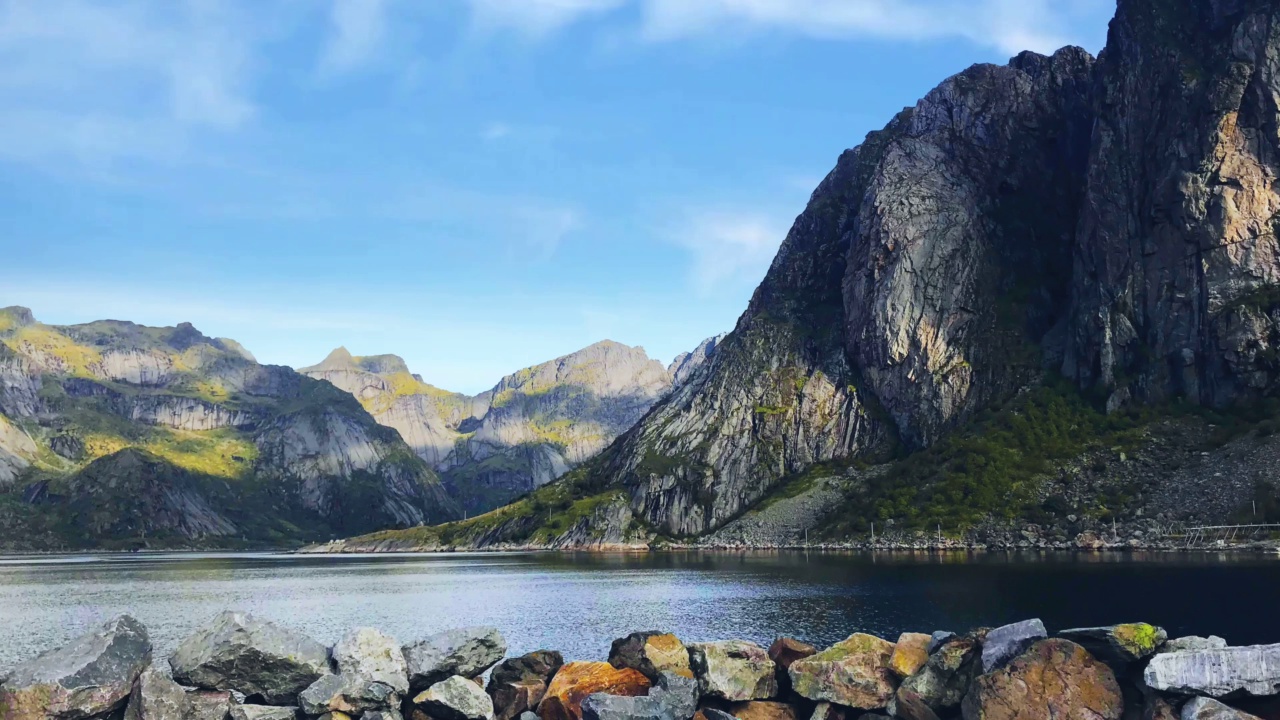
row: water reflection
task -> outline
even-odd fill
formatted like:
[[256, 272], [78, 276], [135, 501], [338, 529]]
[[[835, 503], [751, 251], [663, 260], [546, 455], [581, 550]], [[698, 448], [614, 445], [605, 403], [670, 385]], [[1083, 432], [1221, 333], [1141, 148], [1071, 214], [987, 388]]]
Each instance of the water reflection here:
[[1031, 554], [905, 553], [868, 555], [785, 552], [733, 553], [674, 552], [655, 554], [467, 554], [372, 556], [295, 556], [264, 554], [82, 555], [0, 559], [0, 671], [117, 613], [129, 611], [149, 627], [161, 658], [205, 619], [226, 608], [244, 609], [301, 628], [328, 644], [353, 625], [375, 625], [406, 641], [445, 628], [471, 624], [494, 624], [504, 631], [514, 653], [551, 646], [576, 659], [603, 658], [613, 638], [637, 629], [666, 628], [691, 641], [739, 637], [763, 643], [786, 633], [823, 646], [860, 630], [892, 638], [904, 630], [962, 629], [1039, 616], [1052, 628], [1140, 619], [1162, 624], [1175, 634], [1218, 634], [1240, 643], [1280, 641], [1280, 620], [1271, 607], [1280, 590], [1280, 561], [1236, 555]]

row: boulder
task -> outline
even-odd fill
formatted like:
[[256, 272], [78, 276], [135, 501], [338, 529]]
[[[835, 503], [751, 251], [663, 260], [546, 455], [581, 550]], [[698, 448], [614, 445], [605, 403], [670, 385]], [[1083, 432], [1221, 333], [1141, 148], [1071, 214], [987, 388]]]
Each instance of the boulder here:
[[487, 691], [493, 702], [496, 720], [512, 720], [524, 712], [535, 710], [545, 693], [550, 680], [564, 663], [560, 652], [541, 650], [519, 657], [505, 660], [497, 665], [490, 675]]
[[1228, 647], [1227, 641], [1221, 637], [1215, 636], [1204, 637], [1196, 636], [1186, 636], [1168, 640], [1157, 652], [1175, 652], [1187, 650], [1196, 650], [1219, 649]]
[[810, 720], [849, 720], [849, 713], [842, 706], [827, 702], [820, 702], [815, 705], [813, 712], [810, 717]]
[[689, 720], [696, 714], [698, 699], [697, 683], [691, 678], [666, 670], [658, 678], [657, 685], [652, 688], [647, 696], [624, 696], [596, 693], [587, 697], [581, 704], [583, 720]]
[[[976, 635], [948, 639], [931, 654], [928, 661], [915, 673], [903, 681], [899, 693], [904, 688], [914, 693], [931, 709], [940, 715], [958, 708], [968, 689], [973, 678], [980, 674], [980, 640]], [[895, 713], [896, 701], [888, 708], [891, 714]]]
[[349, 631], [333, 648], [333, 658], [340, 673], [361, 676], [389, 686], [402, 695], [408, 692], [409, 688], [407, 665], [401, 648], [394, 639], [374, 628], [364, 627]]
[[774, 664], [764, 649], [752, 643], [739, 640], [730, 640], [710, 643], [697, 643], [689, 646], [690, 664], [698, 682], [701, 695], [732, 701], [741, 701], [772, 698], [778, 693], [778, 686]]
[[519, 715], [518, 720], [540, 720], [537, 714], [533, 712], [529, 711], [525, 711]]
[[298, 716], [298, 708], [277, 706], [246, 704], [238, 704], [231, 707], [230, 714], [231, 720], [296, 720]]
[[373, 681], [366, 677], [348, 674], [329, 674], [321, 677], [297, 696], [304, 714], [315, 716], [334, 711], [356, 715], [368, 710], [375, 710], [398, 706], [400, 698], [389, 685]]
[[888, 665], [895, 645], [875, 636], [858, 633], [816, 655], [794, 662], [789, 671], [795, 693], [811, 700], [833, 702], [849, 707], [866, 710], [880, 709], [888, 705], [899, 683]]
[[1148, 689], [1143, 693], [1143, 700], [1140, 718], [1144, 720], [1178, 720], [1179, 715], [1176, 709], [1163, 697]]
[[496, 628], [482, 626], [450, 630], [436, 634], [403, 648], [412, 692], [419, 692], [453, 675], [469, 678], [479, 676], [504, 657], [507, 648], [504, 638]]
[[656, 683], [662, 672], [667, 671], [690, 678], [694, 677], [690, 668], [688, 650], [676, 636], [655, 631], [635, 633], [613, 641], [608, 660], [615, 668], [632, 668], [642, 673]]
[[982, 650], [982, 672], [989, 673], [1001, 667], [1035, 643], [1047, 637], [1047, 632], [1041, 620], [1033, 619], [1002, 626], [989, 631], [984, 640]]
[[189, 712], [190, 704], [186, 691], [170, 678], [152, 667], [147, 667], [136, 680], [125, 711], [125, 720], [185, 720]]
[[413, 698], [413, 704], [421, 708], [434, 720], [492, 720], [494, 716], [494, 708], [491, 698], [475, 683], [461, 676], [455, 675], [433, 685]]
[[889, 668], [902, 679], [915, 673], [928, 659], [931, 636], [918, 633], [902, 633], [898, 638], [889, 661]]
[[619, 669], [606, 662], [572, 662], [566, 664], [554, 675], [543, 699], [538, 706], [538, 714], [542, 720], [582, 720], [581, 704], [588, 696], [598, 693], [625, 696], [647, 695], [652, 683], [639, 671], [629, 668]]
[[975, 679], [962, 704], [963, 720], [1119, 720], [1123, 714], [1124, 702], [1120, 687], [1111, 668], [1071, 641], [1055, 638], [1037, 642], [1003, 668]]
[[1267, 696], [1280, 694], [1280, 644], [1181, 651], [1156, 654], [1144, 670], [1145, 684], [1158, 691], [1188, 695], [1206, 695], [1214, 697]]
[[944, 644], [958, 637], [956, 633], [948, 631], [934, 631], [930, 637], [930, 642], [928, 646], [928, 653], [931, 655]]
[[819, 651], [816, 647], [791, 638], [779, 637], [771, 645], [768, 651], [769, 656], [775, 665], [779, 690], [779, 694], [784, 694], [790, 691], [791, 687], [789, 672], [790, 665], [798, 660], [812, 656]]
[[234, 703], [230, 691], [209, 691], [195, 690], [187, 693], [188, 709], [187, 720], [226, 720], [229, 716], [231, 707]]
[[938, 720], [938, 716], [923, 700], [918, 694], [904, 687], [900, 687], [896, 693], [893, 703], [893, 715], [904, 720]]
[[128, 616], [120, 616], [80, 636], [67, 645], [44, 653], [15, 667], [0, 686], [0, 704], [4, 720], [22, 720], [40, 718], [85, 718], [108, 713], [123, 706], [131, 695], [136, 681], [151, 662], [151, 645], [146, 630], [139, 622]]
[[775, 701], [747, 701], [730, 704], [729, 713], [739, 720], [797, 720], [798, 716], [796, 709], [791, 704]]
[[404, 720], [403, 716], [400, 711], [394, 708], [388, 708], [381, 710], [373, 710], [365, 712], [359, 720]]
[[1076, 643], [1102, 661], [1115, 665], [1123, 665], [1141, 660], [1154, 654], [1168, 640], [1165, 629], [1144, 623], [1129, 623], [1112, 626], [1070, 629], [1059, 632], [1058, 636]]
[[694, 716], [694, 720], [737, 720], [733, 715], [725, 711], [710, 707], [706, 707], [697, 711]]
[[1203, 697], [1196, 697], [1189, 701], [1183, 706], [1180, 716], [1181, 720], [1261, 720], [1253, 715], [1229, 706], [1211, 698]]
[[352, 720], [351, 716], [345, 713], [337, 711], [331, 711], [319, 716], [319, 720]]
[[210, 625], [183, 641], [169, 660], [175, 680], [182, 684], [210, 690], [234, 690], [252, 699], [261, 698], [270, 704], [295, 704], [299, 693], [331, 671], [328, 648], [299, 632], [238, 612], [225, 612], [214, 618]]

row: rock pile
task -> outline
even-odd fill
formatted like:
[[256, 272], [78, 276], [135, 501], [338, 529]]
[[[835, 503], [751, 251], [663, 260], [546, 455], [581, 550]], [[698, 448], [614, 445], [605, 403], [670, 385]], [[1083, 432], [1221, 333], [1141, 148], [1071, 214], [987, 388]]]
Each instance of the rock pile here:
[[0, 720], [445, 720], [973, 720], [1268, 720], [1280, 716], [1280, 645], [1231, 647], [1221, 637], [1168, 639], [1163, 629], [1140, 623], [1049, 632], [1038, 619], [966, 633], [904, 633], [894, 642], [859, 632], [823, 650], [789, 638], [779, 638], [768, 650], [743, 640], [685, 644], [671, 633], [637, 632], [614, 642], [607, 662], [565, 662], [559, 652], [543, 650], [507, 659], [502, 633], [488, 626], [451, 630], [405, 645], [374, 628], [354, 628], [330, 649], [296, 631], [238, 612], [221, 614], [181, 644], [167, 664], [154, 665], [146, 628], [126, 615], [19, 666], [0, 685]]

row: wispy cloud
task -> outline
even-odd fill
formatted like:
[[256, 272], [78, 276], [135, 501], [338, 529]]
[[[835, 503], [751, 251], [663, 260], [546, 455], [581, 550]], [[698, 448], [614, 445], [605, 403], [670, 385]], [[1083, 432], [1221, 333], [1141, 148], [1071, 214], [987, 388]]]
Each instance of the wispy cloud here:
[[387, 0], [332, 0], [329, 19], [331, 31], [321, 59], [321, 72], [332, 73], [350, 71], [363, 65], [372, 59], [385, 35], [388, 21], [387, 14]]
[[506, 29], [536, 37], [545, 35], [560, 28], [593, 15], [598, 15], [623, 7], [629, 0], [469, 0], [477, 26], [486, 29]]
[[691, 212], [670, 236], [674, 242], [691, 254], [690, 281], [694, 291], [703, 296], [711, 295], [723, 288], [757, 283], [762, 279], [786, 232], [786, 224], [777, 218], [755, 212], [719, 209], [715, 210]]

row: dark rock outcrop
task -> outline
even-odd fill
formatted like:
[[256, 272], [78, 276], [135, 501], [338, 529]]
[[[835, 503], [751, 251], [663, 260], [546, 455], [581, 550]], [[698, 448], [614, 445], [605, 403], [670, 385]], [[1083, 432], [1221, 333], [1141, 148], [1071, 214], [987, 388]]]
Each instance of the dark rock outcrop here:
[[493, 701], [495, 720], [512, 720], [527, 711], [535, 710], [544, 695], [551, 679], [564, 663], [562, 655], [555, 651], [540, 650], [515, 658], [506, 659], [493, 668], [486, 689]]
[[402, 648], [407, 664], [411, 691], [419, 692], [453, 675], [471, 678], [478, 676], [502, 659], [506, 651], [506, 641], [496, 628], [483, 626], [450, 630], [436, 634]]

